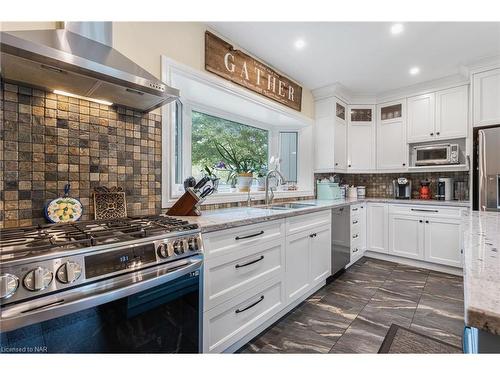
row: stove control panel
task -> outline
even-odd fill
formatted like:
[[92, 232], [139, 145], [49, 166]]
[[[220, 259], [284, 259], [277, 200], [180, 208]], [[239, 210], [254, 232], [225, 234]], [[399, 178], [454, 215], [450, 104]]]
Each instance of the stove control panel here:
[[188, 257], [203, 251], [203, 247], [201, 233], [191, 235], [181, 236], [153, 241], [146, 241], [134, 244], [118, 246], [93, 252], [83, 253], [19, 265], [11, 267], [1, 267], [0, 272], [0, 302], [2, 306], [14, 302], [63, 290], [70, 287], [121, 274], [158, 264], [169, 262]]

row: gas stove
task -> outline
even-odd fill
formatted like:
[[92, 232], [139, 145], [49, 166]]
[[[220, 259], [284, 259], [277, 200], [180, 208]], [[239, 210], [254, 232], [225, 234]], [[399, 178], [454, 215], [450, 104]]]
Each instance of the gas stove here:
[[144, 269], [159, 266], [166, 270], [165, 264], [172, 263], [172, 269], [180, 267], [188, 263], [187, 259], [194, 256], [201, 257], [203, 247], [200, 231], [197, 225], [168, 216], [158, 215], [156, 216], [130, 217], [121, 219], [100, 221], [87, 221], [34, 226], [30, 227], [0, 230], [0, 300], [1, 306], [16, 304], [72, 290], [76, 293], [83, 287]]

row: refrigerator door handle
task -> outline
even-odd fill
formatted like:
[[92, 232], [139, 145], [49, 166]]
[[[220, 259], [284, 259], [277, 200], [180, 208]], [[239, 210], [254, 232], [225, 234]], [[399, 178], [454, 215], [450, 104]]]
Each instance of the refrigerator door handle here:
[[487, 206], [486, 203], [486, 191], [487, 187], [486, 174], [486, 162], [485, 139], [485, 134], [483, 130], [479, 130], [478, 134], [479, 134], [479, 211], [485, 211]]

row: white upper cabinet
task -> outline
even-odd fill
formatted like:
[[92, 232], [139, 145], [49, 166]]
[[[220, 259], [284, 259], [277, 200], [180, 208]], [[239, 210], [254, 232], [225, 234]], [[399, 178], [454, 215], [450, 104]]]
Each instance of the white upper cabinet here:
[[346, 117], [347, 113], [347, 105], [341, 101], [337, 100], [335, 104], [336, 108], [335, 122], [334, 133], [334, 154], [335, 170], [347, 170], [347, 121]]
[[375, 127], [375, 106], [371, 105], [348, 105], [349, 112], [348, 119], [348, 171], [362, 171], [373, 170], [375, 167], [375, 138], [376, 134]]
[[444, 139], [457, 138], [464, 138], [467, 136], [468, 114], [468, 86], [465, 85], [436, 92], [435, 98], [436, 104], [435, 137]]
[[500, 123], [500, 68], [494, 69], [479, 73], [473, 75], [473, 126], [479, 126], [494, 125]]
[[347, 167], [347, 105], [337, 98], [328, 98], [316, 102], [315, 142], [315, 171], [345, 171]]
[[377, 123], [377, 140], [376, 144], [377, 154], [377, 169], [405, 170], [407, 166], [408, 150], [406, 138], [406, 100], [382, 104], [377, 107], [378, 120]]
[[408, 115], [407, 119], [408, 123], [408, 143], [431, 140], [435, 140], [435, 94], [433, 93], [410, 97], [407, 102], [408, 108], [407, 107]]
[[426, 141], [436, 141], [442, 139], [463, 138], [467, 137], [468, 111], [468, 85], [463, 85], [427, 94], [421, 95], [408, 98], [407, 106], [408, 138], [407, 136], [408, 143], [412, 143]]

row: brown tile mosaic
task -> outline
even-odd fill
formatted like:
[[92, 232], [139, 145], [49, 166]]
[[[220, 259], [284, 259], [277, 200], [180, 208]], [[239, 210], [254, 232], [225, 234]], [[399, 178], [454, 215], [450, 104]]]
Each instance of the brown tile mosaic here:
[[43, 209], [46, 202], [63, 194], [64, 185], [70, 183], [72, 187], [70, 194], [80, 199], [84, 207], [84, 219], [93, 219], [93, 208], [92, 191], [97, 185], [120, 186], [126, 191], [128, 213], [132, 215], [144, 215], [157, 213], [161, 207], [161, 115], [145, 114], [118, 107], [112, 107], [3, 82], [0, 87], [0, 227], [26, 226], [45, 222]]
[[[417, 198], [419, 194], [418, 190], [420, 187], [420, 181], [426, 179], [430, 181], [430, 187], [432, 196], [436, 194], [438, 178], [453, 178], [455, 182], [459, 181], [464, 182], [465, 187], [464, 194], [464, 201], [469, 199], [469, 172], [433, 172], [431, 173], [407, 173], [357, 174], [336, 174], [341, 178], [342, 182], [350, 185], [366, 187], [366, 196], [373, 198], [393, 198], [393, 192], [392, 181], [399, 177], [407, 177], [412, 183], [412, 197]], [[324, 174], [315, 174], [315, 180], [317, 180], [334, 175], [326, 173]]]

